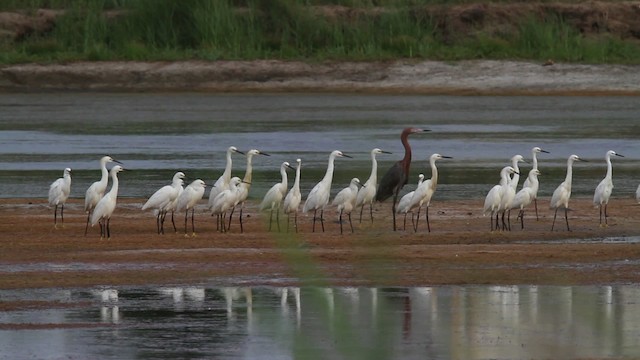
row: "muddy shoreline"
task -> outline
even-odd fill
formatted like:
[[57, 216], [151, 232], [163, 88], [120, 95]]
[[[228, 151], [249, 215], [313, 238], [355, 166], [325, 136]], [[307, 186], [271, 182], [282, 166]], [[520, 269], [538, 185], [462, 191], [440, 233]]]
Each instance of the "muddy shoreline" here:
[[270, 60], [251, 61], [220, 61], [142, 62], [81, 62], [62, 64], [21, 64], [0, 67], [0, 92], [31, 91], [85, 91], [140, 92], [198, 91], [211, 92], [322, 92], [482, 95], [640, 95], [640, 65], [597, 65], [556, 63], [548, 66], [535, 62], [479, 60], [452, 62], [423, 61], [354, 62], [318, 63]]

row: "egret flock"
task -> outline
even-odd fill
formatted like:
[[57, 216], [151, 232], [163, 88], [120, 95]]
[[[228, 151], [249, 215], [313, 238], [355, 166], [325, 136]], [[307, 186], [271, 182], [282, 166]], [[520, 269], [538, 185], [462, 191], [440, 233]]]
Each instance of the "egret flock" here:
[[[401, 189], [408, 183], [412, 152], [408, 139], [409, 135], [430, 131], [418, 128], [405, 128], [400, 137], [404, 150], [404, 157], [393, 165], [378, 182], [376, 155], [392, 153], [376, 148], [371, 150], [371, 174], [365, 183], [354, 177], [348, 186], [339, 191], [330, 203], [330, 197], [336, 158], [352, 157], [337, 149], [330, 153], [325, 175], [309, 192], [302, 206], [302, 213], [313, 212], [312, 232], [316, 231], [316, 220], [324, 233], [324, 210], [330, 206], [336, 209], [342, 235], [344, 215], [349, 220], [350, 232], [354, 232], [350, 213], [360, 208], [359, 222], [362, 222], [363, 210], [368, 204], [370, 221], [374, 222], [373, 211], [374, 202], [393, 198], [392, 206], [393, 230], [396, 231], [396, 214], [404, 215], [404, 227], [406, 231], [406, 217], [410, 213], [414, 232], [418, 231], [419, 218], [423, 208], [428, 231], [430, 233], [429, 208], [438, 184], [438, 169], [435, 161], [452, 157], [436, 153], [428, 157], [432, 176], [427, 180], [423, 173], [419, 175], [416, 189], [404, 195], [396, 206]], [[256, 149], [243, 152], [231, 145], [226, 152], [226, 165], [223, 173], [211, 187], [198, 178], [184, 188], [185, 173], [178, 171], [173, 177], [171, 184], [162, 187], [152, 194], [142, 206], [142, 210], [154, 210], [157, 233], [164, 234], [164, 220], [170, 212], [174, 232], [178, 232], [174, 219], [174, 213], [184, 213], [184, 234], [188, 235], [188, 218], [191, 211], [191, 235], [195, 236], [195, 208], [204, 197], [206, 188], [210, 187], [207, 208], [211, 215], [216, 217], [217, 230], [224, 233], [230, 230], [233, 212], [238, 208], [240, 232], [243, 232], [243, 206], [248, 197], [252, 180], [252, 158], [256, 155], [271, 156]], [[490, 231], [511, 231], [510, 211], [518, 210], [517, 218], [524, 230], [524, 210], [533, 203], [537, 221], [538, 217], [537, 196], [541, 172], [538, 168], [537, 154], [549, 152], [538, 147], [532, 147], [532, 167], [518, 192], [518, 185], [521, 174], [519, 163], [528, 161], [521, 155], [515, 155], [510, 160], [510, 165], [503, 167], [500, 173], [500, 182], [489, 190], [484, 201], [483, 214], [490, 217]], [[101, 179], [91, 184], [85, 194], [84, 210], [87, 215], [86, 234], [89, 226], [99, 225], [101, 237], [110, 238], [110, 220], [116, 208], [118, 192], [118, 173], [125, 170], [123, 164], [109, 156], [100, 158]], [[303, 198], [300, 188], [302, 160], [297, 158], [295, 169], [287, 161], [280, 165], [281, 181], [273, 185], [264, 196], [259, 207], [260, 212], [269, 212], [269, 231], [271, 231], [275, 211], [276, 229], [280, 231], [279, 211], [287, 215], [287, 233], [293, 214], [295, 231], [298, 231], [297, 215]], [[570, 231], [568, 214], [572, 183], [572, 168], [575, 161], [585, 161], [575, 154], [567, 158], [566, 178], [553, 192], [549, 206], [554, 213], [551, 231], [554, 230], [558, 210], [564, 210], [566, 229]], [[48, 201], [54, 209], [54, 227], [58, 227], [58, 208], [60, 208], [60, 223], [64, 226], [64, 205], [69, 196], [71, 187], [71, 168], [65, 168], [62, 178], [56, 180], [50, 185]], [[605, 156], [607, 168], [606, 174], [595, 190], [593, 204], [600, 210], [600, 226], [607, 226], [607, 206], [613, 189], [611, 156], [623, 156], [610, 149]], [[243, 179], [232, 176], [232, 154], [246, 155], [246, 171]], [[295, 170], [295, 179], [293, 185], [289, 190], [287, 169]], [[107, 163], [118, 163], [108, 171]], [[111, 189], [106, 193], [110, 176], [112, 184]], [[637, 193], [640, 198], [640, 186]]]

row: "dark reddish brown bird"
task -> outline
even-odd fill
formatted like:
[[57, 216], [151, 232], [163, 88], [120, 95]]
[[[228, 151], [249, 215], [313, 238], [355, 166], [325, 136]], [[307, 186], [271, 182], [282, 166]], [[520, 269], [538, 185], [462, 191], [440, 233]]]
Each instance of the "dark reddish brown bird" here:
[[408, 136], [414, 133], [430, 131], [430, 130], [415, 128], [405, 128], [401, 134], [401, 141], [405, 150], [404, 158], [393, 165], [382, 178], [379, 184], [376, 196], [376, 201], [383, 201], [392, 196], [393, 195], [392, 213], [393, 217], [393, 230], [396, 231], [396, 221], [395, 217], [396, 213], [396, 206], [398, 195], [403, 186], [407, 184], [409, 176], [412, 155], [412, 151], [408, 141]]

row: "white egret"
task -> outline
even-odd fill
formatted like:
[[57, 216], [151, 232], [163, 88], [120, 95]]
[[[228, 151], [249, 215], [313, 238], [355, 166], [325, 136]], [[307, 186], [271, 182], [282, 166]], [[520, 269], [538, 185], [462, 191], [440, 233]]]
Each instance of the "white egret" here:
[[371, 173], [369, 178], [361, 188], [359, 189], [356, 200], [356, 207], [360, 207], [361, 211], [359, 221], [361, 224], [362, 220], [362, 216], [365, 205], [369, 205], [370, 209], [370, 216], [372, 224], [373, 222], [373, 203], [375, 199], [377, 191], [377, 165], [376, 154], [391, 154], [391, 152], [385, 151], [378, 148], [371, 149], [371, 156], [372, 164]]
[[[524, 229], [524, 208], [531, 204], [535, 198], [534, 193], [534, 189], [531, 187], [527, 187], [525, 186], [516, 194], [512, 203], [511, 204], [511, 209], [519, 209], [519, 212], [517, 218], [519, 218], [521, 222], [521, 229]], [[536, 169], [530, 169], [527, 179], [530, 184], [535, 182], [536, 184], [538, 181], [538, 176], [540, 175], [540, 171]]]
[[210, 210], [214, 205], [214, 200], [217, 195], [223, 191], [229, 188], [230, 178], [231, 180], [232, 162], [232, 154], [234, 153], [245, 154], [233, 146], [231, 146], [227, 149], [226, 156], [226, 164], [225, 169], [222, 175], [220, 176], [211, 189], [209, 196], [208, 205]]
[[288, 162], [284, 161], [281, 165], [280, 170], [281, 178], [281, 182], [273, 185], [266, 193], [260, 206], [260, 211], [270, 210], [269, 229], [271, 232], [273, 212], [276, 211], [276, 219], [278, 230], [280, 232], [279, 214], [280, 206], [288, 188], [288, 179], [286, 169], [288, 168], [293, 169]]
[[[399, 202], [396, 211], [397, 214], [404, 214], [404, 223], [403, 230], [406, 230], [406, 221], [407, 213], [412, 212], [412, 224], [415, 224], [413, 216], [413, 212], [410, 208], [411, 199], [415, 193], [415, 190], [404, 195]], [[423, 183], [424, 179], [424, 174], [419, 174], [418, 187]]]
[[97, 204], [102, 198], [105, 192], [108, 185], [108, 179], [109, 173], [106, 167], [106, 163], [114, 162], [121, 164], [120, 162], [116, 160], [109, 156], [103, 156], [100, 160], [100, 166], [102, 175], [100, 180], [91, 184], [89, 188], [86, 190], [85, 197], [84, 211], [87, 213], [87, 220], [85, 230], [85, 237], [87, 234], [88, 228], [93, 210]]
[[600, 216], [600, 226], [603, 226], [602, 222], [603, 210], [603, 203], [604, 205], [604, 219], [605, 223], [604, 226], [608, 226], [607, 218], [608, 216], [607, 211], [607, 207], [610, 196], [612, 192], [613, 187], [612, 176], [612, 169], [611, 156], [625, 157], [619, 154], [612, 150], [607, 151], [605, 158], [607, 165], [607, 170], [605, 178], [600, 182], [595, 190], [593, 201], [594, 205], [599, 208]]
[[296, 173], [294, 183], [292, 187], [289, 191], [285, 197], [283, 207], [283, 213], [287, 214], [287, 232], [289, 231], [290, 215], [292, 212], [294, 215], [294, 225], [297, 233], [298, 226], [297, 225], [297, 216], [298, 210], [301, 200], [300, 182], [301, 170], [301, 159], [298, 158], [296, 161], [297, 162]]
[[[247, 200], [252, 180], [252, 160], [254, 155], [260, 155], [269, 156], [271, 155], [260, 151], [256, 149], [250, 149], [246, 154], [246, 169], [244, 177], [241, 182], [239, 188], [238, 199], [238, 203], [240, 206], [239, 220], [241, 233], [243, 233], [243, 212], [244, 202]], [[231, 211], [229, 218], [229, 224], [228, 228], [230, 228], [232, 217], [236, 206], [234, 206]]]
[[[536, 215], [536, 220], [539, 220], [537, 205], [537, 195], [539, 187], [539, 183], [537, 177], [532, 181], [528, 176], [523, 183], [523, 188], [527, 187], [531, 188], [531, 192], [533, 195], [533, 199]], [[538, 170], [538, 166], [537, 155], [539, 153], [549, 153], [548, 151], [544, 150], [539, 147], [532, 147], [532, 160], [533, 164], [532, 169]]]
[[153, 209], [156, 216], [157, 234], [164, 234], [164, 223], [165, 217], [168, 211], [174, 211], [174, 205], [183, 188], [185, 174], [182, 172], [176, 172], [173, 177], [171, 185], [164, 186], [155, 192], [142, 207], [143, 211], [147, 209]]
[[110, 170], [110, 174], [112, 181], [112, 186], [109, 192], [105, 194], [95, 207], [91, 216], [91, 225], [93, 226], [98, 223], [100, 223], [101, 233], [101, 239], [106, 235], [108, 240], [110, 237], [110, 219], [114, 211], [116, 206], [119, 184], [117, 174], [124, 170], [122, 166], [116, 165]]
[[64, 210], [64, 205], [69, 196], [70, 192], [71, 184], [71, 168], [65, 168], [63, 172], [63, 177], [56, 180], [50, 185], [48, 195], [48, 201], [51, 206], [54, 206], [54, 228], [57, 228], [57, 210], [59, 205], [61, 208], [60, 214], [61, 216], [62, 227], [64, 227], [64, 218], [63, 214]]
[[355, 208], [356, 204], [356, 199], [358, 192], [358, 186], [361, 185], [359, 178], [354, 178], [350, 181], [350, 185], [337, 193], [333, 200], [332, 205], [336, 206], [339, 213], [339, 217], [340, 229], [342, 235], [343, 231], [342, 218], [343, 214], [347, 214], [349, 221], [352, 234], [354, 232], [351, 219], [351, 211]]
[[411, 199], [409, 207], [410, 211], [415, 208], [418, 208], [416, 221], [414, 227], [414, 231], [417, 232], [422, 205], [426, 205], [426, 217], [429, 233], [430, 231], [430, 226], [428, 213], [431, 199], [437, 187], [438, 181], [438, 171], [435, 162], [440, 159], [451, 159], [451, 156], [445, 156], [435, 153], [430, 156], [430, 165], [432, 173], [432, 177], [419, 185]]
[[554, 190], [550, 203], [550, 209], [555, 210], [551, 231], [553, 231], [558, 209], [564, 209], [567, 230], [571, 232], [568, 221], [568, 205], [571, 194], [572, 182], [572, 166], [575, 161], [587, 161], [582, 159], [577, 155], [570, 155], [567, 161], [567, 170], [565, 180]]
[[219, 222], [218, 227], [219, 231], [224, 232], [228, 230], [226, 226], [226, 212], [233, 208], [237, 202], [239, 194], [239, 186], [242, 181], [239, 177], [232, 177], [229, 184], [229, 188], [219, 193], [214, 200], [214, 204], [211, 209], [212, 215], [216, 215]]
[[[494, 186], [488, 193], [485, 199], [483, 211], [484, 216], [489, 212], [491, 216], [490, 228], [492, 232], [494, 230], [493, 223], [493, 219], [495, 215], [495, 230], [498, 230], [498, 215], [504, 210], [502, 207], [503, 202], [502, 200], [503, 196], [510, 186], [511, 179], [510, 175], [514, 173], [515, 169], [510, 166], [505, 166], [500, 173], [501, 179], [499, 184]], [[503, 229], [506, 227], [503, 220]]]
[[187, 236], [187, 222], [189, 210], [191, 210], [192, 236], [196, 236], [194, 218], [195, 207], [198, 201], [202, 199], [205, 191], [205, 182], [200, 179], [196, 179], [187, 186], [184, 190], [179, 196], [177, 202], [176, 211], [185, 211], [185, 224], [184, 226], [185, 236]]
[[636, 200], [639, 204], [640, 202], [640, 185], [639, 185], [636, 190]]
[[520, 170], [518, 164], [520, 162], [527, 162], [523, 159], [525, 158], [521, 155], [514, 155], [511, 159], [511, 165], [514, 169], [515, 171], [512, 175], [510, 183], [510, 185], [513, 189], [514, 191], [514, 195], [517, 189], [518, 183], [519, 182]]
[[308, 196], [303, 207], [303, 214], [310, 210], [314, 210], [313, 227], [311, 232], [315, 232], [315, 226], [317, 211], [320, 210], [320, 220], [323, 233], [324, 231], [324, 222], [323, 215], [324, 207], [328, 204], [329, 200], [332, 181], [334, 168], [334, 162], [336, 157], [346, 157], [351, 158], [351, 157], [338, 150], [333, 150], [329, 157], [328, 166], [325, 175], [321, 181], [313, 187]]

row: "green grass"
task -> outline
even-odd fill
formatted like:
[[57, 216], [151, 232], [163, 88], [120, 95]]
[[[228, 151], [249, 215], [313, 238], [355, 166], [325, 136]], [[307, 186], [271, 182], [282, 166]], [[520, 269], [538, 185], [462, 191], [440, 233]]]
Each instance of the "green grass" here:
[[[32, 13], [39, 8], [62, 9], [66, 11], [51, 32], [15, 40], [0, 40], [0, 63], [45, 62], [59, 62], [81, 60], [178, 60], [199, 59], [203, 60], [272, 59], [320, 61], [335, 60], [434, 59], [439, 60], [484, 59], [521, 59], [540, 60], [550, 58], [559, 61], [594, 63], [639, 63], [640, 45], [611, 36], [585, 37], [556, 15], [551, 14], [545, 18], [527, 18], [513, 31], [500, 34], [479, 31], [469, 36], [449, 36], [423, 10], [425, 5], [459, 3], [472, 1], [384, 0], [88, 0], [5, 0], [0, 5], [0, 10], [22, 9]], [[314, 5], [338, 5], [355, 10], [345, 17], [319, 15]], [[116, 16], [105, 16], [105, 11], [117, 12]], [[385, 11], [372, 11], [383, 6]]]

